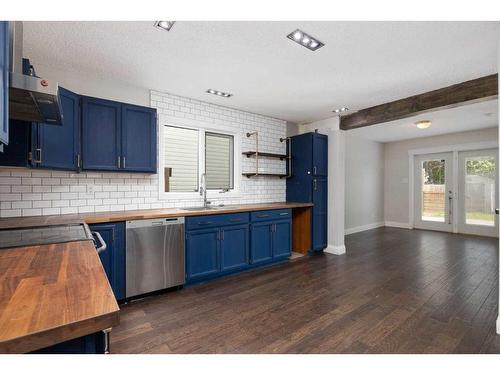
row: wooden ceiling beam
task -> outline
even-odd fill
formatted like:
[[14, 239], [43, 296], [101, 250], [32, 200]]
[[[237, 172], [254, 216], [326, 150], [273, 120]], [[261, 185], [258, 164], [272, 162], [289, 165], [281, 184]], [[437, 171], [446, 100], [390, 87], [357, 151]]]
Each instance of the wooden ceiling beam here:
[[490, 100], [498, 97], [498, 74], [494, 74], [435, 90], [387, 103], [360, 110], [357, 112], [341, 117], [340, 126], [341, 130], [349, 130], [387, 122], [410, 117], [420, 114], [440, 109], [452, 108], [472, 103]]

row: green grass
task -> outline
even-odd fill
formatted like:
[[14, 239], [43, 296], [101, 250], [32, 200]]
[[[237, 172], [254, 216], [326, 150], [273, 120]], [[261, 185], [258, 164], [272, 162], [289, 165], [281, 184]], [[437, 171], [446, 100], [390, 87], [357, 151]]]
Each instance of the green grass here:
[[467, 214], [467, 219], [473, 220], [477, 220], [494, 221], [494, 215], [493, 213], [475, 212], [470, 212], [468, 213]]

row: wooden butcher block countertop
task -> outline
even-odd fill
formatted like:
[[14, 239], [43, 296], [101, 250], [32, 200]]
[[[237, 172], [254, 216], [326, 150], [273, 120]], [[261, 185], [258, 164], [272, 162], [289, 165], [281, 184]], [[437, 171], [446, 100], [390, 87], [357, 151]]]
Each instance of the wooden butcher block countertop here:
[[60, 215], [38, 216], [0, 219], [0, 229], [21, 227], [47, 225], [78, 223], [84, 222], [90, 224], [134, 220], [174, 217], [208, 215], [217, 214], [279, 209], [291, 208], [312, 207], [312, 203], [278, 202], [280, 203], [270, 203], [231, 205], [226, 207], [206, 210], [186, 210], [174, 208], [119, 211], [96, 213]]
[[119, 323], [119, 308], [92, 240], [37, 246], [22, 247], [0, 250], [0, 353], [22, 353], [32, 351], [109, 328]]

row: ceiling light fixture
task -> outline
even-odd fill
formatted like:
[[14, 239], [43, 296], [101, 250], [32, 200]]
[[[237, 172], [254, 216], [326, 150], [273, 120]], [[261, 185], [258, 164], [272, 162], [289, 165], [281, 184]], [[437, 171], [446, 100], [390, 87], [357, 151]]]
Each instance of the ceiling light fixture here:
[[309, 49], [310, 50], [315, 51], [325, 45], [321, 42], [315, 38], [302, 31], [298, 29], [287, 35], [287, 38]]
[[173, 26], [175, 22], [176, 21], [156, 21], [153, 26], [161, 30], [170, 31], [170, 30]]
[[432, 124], [430, 120], [420, 120], [422, 121], [418, 121], [414, 124], [420, 129], [426, 129], [430, 127], [431, 125]]
[[208, 89], [206, 92], [211, 94], [223, 97], [228, 98], [232, 96], [232, 94], [227, 93], [212, 89]]
[[333, 112], [339, 114], [349, 111], [348, 110], [350, 109], [346, 107], [340, 107], [342, 108], [334, 109]]

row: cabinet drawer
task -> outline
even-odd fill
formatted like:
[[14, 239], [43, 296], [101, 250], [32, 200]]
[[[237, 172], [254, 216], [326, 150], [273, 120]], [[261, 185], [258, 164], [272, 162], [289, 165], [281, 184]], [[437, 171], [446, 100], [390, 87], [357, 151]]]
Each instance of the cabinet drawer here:
[[275, 220], [291, 218], [292, 217], [292, 213], [291, 209], [278, 209], [274, 210], [269, 210], [252, 212], [251, 215], [251, 221], [254, 222], [271, 220]]
[[244, 224], [249, 222], [249, 215], [247, 211], [242, 213], [226, 214], [219, 214], [199, 216], [190, 217], [186, 217], [186, 230], [191, 230], [221, 226], [231, 225]]

